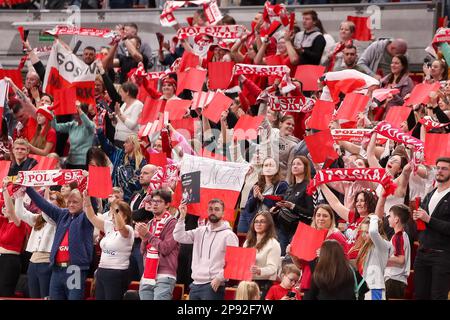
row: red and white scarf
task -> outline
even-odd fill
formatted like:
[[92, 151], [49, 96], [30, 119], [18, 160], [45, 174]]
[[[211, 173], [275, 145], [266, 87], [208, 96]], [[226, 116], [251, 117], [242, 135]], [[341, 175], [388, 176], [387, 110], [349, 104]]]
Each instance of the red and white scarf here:
[[149, 186], [147, 190], [147, 194], [150, 194], [153, 190], [162, 189], [165, 185], [169, 185], [179, 180], [179, 169], [177, 165], [172, 164], [168, 164], [163, 168], [158, 166], [155, 173], [151, 179]]
[[450, 43], [450, 28], [439, 28], [436, 32], [433, 38], [432, 43], [433, 48], [437, 51], [438, 49], [438, 45], [441, 43]]
[[188, 4], [203, 5], [203, 8], [208, 24], [213, 25], [220, 21], [223, 17], [217, 4], [216, 0], [196, 0], [194, 1], [166, 1], [162, 12], [160, 16], [160, 22], [162, 26], [169, 27], [176, 25], [178, 22], [174, 15], [174, 11]]
[[270, 1], [266, 1], [264, 7], [263, 13], [263, 17], [264, 21], [270, 23], [273, 21], [280, 21], [283, 25], [284, 26], [288, 26], [290, 22], [289, 15], [284, 4], [278, 4], [272, 5], [271, 6]]
[[270, 66], [264, 65], [239, 64], [235, 64], [233, 70], [233, 76], [244, 75], [270, 76], [281, 77], [280, 91], [285, 94], [295, 89], [295, 85], [291, 82], [290, 73], [290, 68], [285, 65], [274, 65]]
[[394, 127], [389, 123], [385, 121], [381, 121], [375, 128], [374, 131], [382, 135], [387, 138], [403, 144], [407, 147], [411, 147], [414, 149], [412, 155], [411, 164], [414, 174], [416, 171], [419, 164], [423, 161], [424, 155], [424, 145], [423, 141], [418, 139], [414, 137], [409, 134], [405, 133], [400, 129]]
[[83, 174], [83, 170], [78, 169], [74, 170], [64, 169], [62, 170], [47, 170], [25, 171], [19, 171], [16, 179], [13, 183], [18, 185], [35, 187], [40, 186], [48, 186], [61, 185], [68, 184], [72, 182], [78, 182], [78, 190], [83, 191], [87, 186], [87, 178]]
[[[332, 136], [335, 141], [348, 141], [354, 143], [362, 143], [364, 139], [365, 134], [366, 135], [370, 136], [372, 129], [365, 129], [350, 128], [346, 129], [332, 129], [331, 132]], [[387, 140], [388, 139], [381, 138], [377, 138], [377, 143], [382, 144], [384, 144]]]
[[58, 25], [52, 29], [45, 32], [51, 35], [71, 35], [90, 36], [103, 38], [107, 39], [111, 39], [112, 42], [120, 40], [120, 35], [116, 31], [108, 29], [86, 28], [71, 26]]
[[385, 191], [384, 196], [390, 195], [394, 193], [397, 185], [393, 181], [391, 175], [387, 173], [386, 169], [380, 168], [366, 168], [344, 169], [327, 169], [318, 171], [307, 187], [307, 193], [310, 195], [314, 193], [319, 185], [326, 183], [340, 181], [370, 181], [380, 183], [383, 187]]
[[428, 131], [433, 129], [437, 129], [445, 127], [450, 125], [450, 122], [446, 123], [442, 123], [434, 121], [430, 116], [426, 116], [419, 120], [419, 121], [426, 129]]
[[[147, 252], [146, 254], [144, 271], [141, 282], [145, 284], [155, 285], [156, 283], [157, 274], [159, 262], [159, 253], [157, 249], [149, 243], [147, 245]], [[162, 216], [160, 220], [153, 218], [150, 222], [149, 232], [157, 238], [160, 238], [162, 232], [164, 228], [169, 221], [174, 218], [167, 210]]]
[[189, 37], [194, 37], [198, 35], [206, 35], [214, 38], [221, 39], [239, 39], [242, 35], [246, 33], [247, 31], [245, 27], [241, 25], [221, 25], [219, 26], [201, 26], [183, 27], [178, 30], [177, 35], [179, 39], [185, 39]]
[[314, 106], [315, 100], [301, 96], [289, 97], [275, 96], [268, 93], [268, 99], [267, 103], [270, 108], [274, 111], [289, 112], [301, 112], [306, 113], [312, 111]]

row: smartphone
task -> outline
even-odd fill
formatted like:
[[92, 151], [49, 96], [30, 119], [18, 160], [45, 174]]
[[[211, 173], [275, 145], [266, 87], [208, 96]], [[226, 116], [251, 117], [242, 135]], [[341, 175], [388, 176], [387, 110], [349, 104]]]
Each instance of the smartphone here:
[[296, 292], [290, 291], [287, 293], [287, 297], [291, 298], [295, 298], [296, 294], [294, 293]]

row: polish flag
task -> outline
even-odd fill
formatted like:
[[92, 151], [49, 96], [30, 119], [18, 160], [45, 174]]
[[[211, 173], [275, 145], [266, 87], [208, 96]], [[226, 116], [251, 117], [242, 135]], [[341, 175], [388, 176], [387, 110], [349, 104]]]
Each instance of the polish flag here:
[[381, 84], [378, 80], [361, 72], [351, 69], [345, 70], [325, 73], [324, 78], [325, 76], [324, 82], [326, 86], [323, 90], [320, 100], [339, 102], [339, 95], [341, 92], [345, 94], [361, 89], [366, 89], [372, 86]]
[[231, 222], [235, 221], [235, 213], [234, 211], [238, 197], [244, 184], [245, 178], [250, 166], [246, 163], [242, 164], [243, 163], [228, 162], [185, 154], [181, 162], [180, 175], [200, 171], [200, 203], [188, 204], [188, 213], [205, 218], [208, 216], [208, 203], [211, 199], [216, 198], [221, 199], [225, 205], [225, 212], [224, 219]]
[[56, 91], [63, 88], [73, 87], [77, 87], [77, 99], [82, 102], [90, 103], [95, 102], [93, 89], [96, 75], [96, 64], [94, 63], [89, 66], [82, 61], [74, 54], [66, 48], [58, 41], [56, 41], [53, 46], [48, 61], [44, 80], [43, 91], [54, 96]]

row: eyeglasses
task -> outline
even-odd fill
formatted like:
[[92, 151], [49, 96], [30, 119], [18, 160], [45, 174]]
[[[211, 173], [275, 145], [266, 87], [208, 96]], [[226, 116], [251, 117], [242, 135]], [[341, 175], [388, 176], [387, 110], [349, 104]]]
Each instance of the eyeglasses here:
[[255, 219], [254, 224], [265, 224], [268, 223], [264, 220], [256, 220]]
[[164, 203], [164, 200], [159, 199], [159, 200], [152, 199], [151, 201], [150, 199], [150, 202], [158, 204]]
[[438, 171], [447, 171], [450, 169], [447, 167], [443, 167], [437, 166], [436, 169]]
[[295, 283], [299, 280], [297, 279], [292, 279], [288, 277], [287, 278], [291, 283]]

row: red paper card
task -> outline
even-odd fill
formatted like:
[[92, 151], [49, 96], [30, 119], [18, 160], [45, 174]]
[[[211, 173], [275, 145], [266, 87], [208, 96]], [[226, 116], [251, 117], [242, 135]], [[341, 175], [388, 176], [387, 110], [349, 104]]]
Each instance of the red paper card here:
[[150, 164], [152, 164], [159, 167], [165, 167], [167, 164], [167, 156], [166, 154], [162, 152], [163, 153], [150, 153], [149, 156], [150, 160]]
[[233, 68], [235, 63], [233, 62], [210, 62], [208, 65], [208, 70], [209, 88], [210, 90], [223, 89], [227, 89], [231, 82]]
[[53, 158], [49, 158], [49, 157], [32, 154], [30, 154], [29, 157], [34, 159], [38, 161], [38, 163], [31, 169], [32, 171], [37, 170], [52, 170], [56, 168], [58, 161], [57, 159]]
[[5, 77], [9, 77], [18, 88], [23, 88], [23, 83], [22, 79], [21, 70], [17, 69], [11, 69], [13, 70], [7, 69], [9, 70], [4, 69], [0, 69], [0, 79], [2, 79]]
[[76, 88], [72, 87], [67, 88], [59, 89], [55, 92], [54, 99], [54, 104], [52, 108], [55, 115], [61, 115], [76, 114], [78, 113], [77, 109], [75, 105], [77, 100]]
[[428, 103], [430, 98], [429, 97], [430, 92], [435, 91], [437, 91], [440, 87], [440, 82], [436, 82], [432, 84], [423, 83], [417, 84], [413, 89], [411, 93], [409, 98], [405, 101], [405, 105], [414, 105], [423, 103], [424, 104]]
[[391, 106], [386, 115], [384, 120], [394, 126], [398, 128], [403, 121], [407, 120], [408, 117], [412, 110], [410, 107], [404, 106]]
[[426, 133], [424, 147], [424, 152], [425, 160], [426, 164], [433, 166], [435, 165], [436, 161], [439, 157], [450, 157], [450, 134]]
[[371, 30], [369, 29], [368, 24], [369, 17], [348, 16], [347, 17], [347, 21], [351, 21], [354, 22], [355, 26], [355, 32], [353, 36], [354, 39], [362, 41], [370, 41], [372, 38]]
[[394, 95], [399, 93], [400, 92], [399, 89], [375, 89], [372, 94], [372, 98], [373, 98], [379, 101], [379, 102], [383, 102], [387, 98], [389, 94]]
[[3, 181], [3, 178], [7, 176], [8, 174], [9, 168], [10, 170], [11, 161], [1, 160], [0, 161], [0, 180]]
[[332, 119], [332, 116], [335, 109], [334, 103], [329, 101], [317, 100], [314, 106], [309, 123], [309, 127], [319, 130], [326, 130], [329, 128], [329, 124]]
[[223, 111], [227, 110], [230, 106], [232, 104], [233, 100], [223, 94], [219, 92], [220, 93], [216, 93], [214, 97], [209, 104], [203, 111], [202, 114], [208, 119], [217, 124], [220, 120], [221, 115]]
[[188, 68], [196, 68], [199, 64], [200, 60], [199, 56], [198, 56], [191, 52], [185, 50], [183, 54], [182, 58], [180, 62], [179, 68], [179, 72], [183, 72]]
[[338, 110], [336, 115], [336, 119], [343, 120], [357, 121], [357, 116], [359, 112], [363, 112], [370, 98], [364, 95], [353, 93], [347, 93], [341, 105]]
[[302, 260], [309, 261], [314, 260], [317, 256], [317, 249], [319, 249], [326, 238], [329, 229], [318, 230], [311, 227], [305, 224], [300, 222], [291, 243], [291, 253], [296, 257]]
[[88, 193], [89, 196], [93, 197], [104, 198], [108, 198], [112, 191], [112, 187], [111, 172], [110, 167], [103, 167], [93, 166], [89, 165]]
[[283, 199], [283, 197], [282, 196], [270, 195], [264, 195], [263, 197], [270, 200], [277, 201], [282, 201]]
[[196, 121], [192, 118], [185, 118], [183, 119], [175, 120], [171, 120], [170, 122], [173, 128], [179, 133], [185, 137], [188, 141], [192, 139], [193, 139], [194, 135], [195, 125], [194, 121]]
[[255, 265], [256, 257], [256, 248], [246, 248], [227, 246], [225, 254], [225, 258], [224, 279], [231, 279], [247, 281], [252, 280], [251, 266]]
[[329, 129], [328, 130], [324, 130], [316, 133], [312, 135], [306, 136], [304, 138], [306, 145], [307, 143], [308, 150], [312, 158], [315, 163], [324, 163], [328, 159], [337, 159], [338, 155], [335, 150], [333, 146], [334, 142], [333, 138]]
[[166, 102], [165, 100], [154, 100], [149, 97], [147, 97], [145, 101], [141, 115], [138, 122], [141, 126], [149, 122], [152, 122], [159, 118], [159, 114], [160, 112], [164, 112], [164, 109]]
[[186, 72], [182, 72], [178, 73], [178, 82], [176, 95], [180, 94], [184, 89], [199, 92], [197, 91], [201, 91], [206, 78], [206, 70], [191, 69]]
[[326, 67], [322, 66], [312, 65], [298, 65], [296, 71], [294, 78], [298, 80], [302, 83], [302, 91], [318, 91], [318, 81], [325, 71]]
[[173, 99], [167, 101], [164, 111], [169, 113], [169, 120], [178, 120], [182, 119], [184, 115], [186, 115], [187, 112], [192, 102], [191, 100], [177, 100]]
[[265, 116], [262, 115], [253, 117], [249, 115], [242, 115], [239, 119], [234, 128], [233, 138], [238, 141], [249, 139], [247, 140], [253, 140], [257, 138], [258, 134], [258, 128], [261, 124]]

